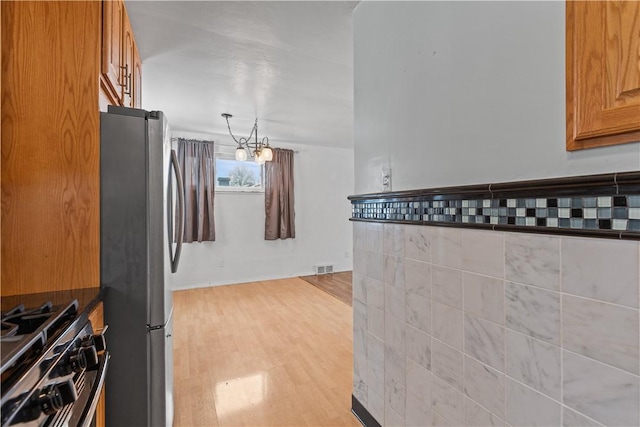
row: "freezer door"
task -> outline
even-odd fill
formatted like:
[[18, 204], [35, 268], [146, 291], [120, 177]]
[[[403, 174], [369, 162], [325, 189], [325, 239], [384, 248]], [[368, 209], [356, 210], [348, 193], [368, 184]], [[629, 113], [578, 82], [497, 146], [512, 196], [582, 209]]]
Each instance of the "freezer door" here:
[[174, 409], [173, 402], [173, 360], [172, 319], [170, 318], [165, 327], [160, 329], [152, 330], [149, 332], [150, 350], [150, 414], [151, 426], [172, 426]]

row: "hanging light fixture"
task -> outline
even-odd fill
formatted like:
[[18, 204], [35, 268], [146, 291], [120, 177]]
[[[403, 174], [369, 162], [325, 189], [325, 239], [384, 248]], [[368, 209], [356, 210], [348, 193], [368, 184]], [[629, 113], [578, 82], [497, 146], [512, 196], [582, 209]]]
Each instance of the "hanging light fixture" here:
[[[255, 122], [250, 134], [247, 138], [241, 137], [237, 139], [232, 133], [229, 124], [229, 118], [234, 117], [230, 114], [224, 112], [222, 115], [226, 120], [229, 132], [231, 136], [238, 146], [235, 153], [235, 159], [238, 161], [245, 161], [248, 159], [248, 155], [252, 157], [257, 164], [262, 164], [273, 159], [273, 153], [269, 143], [268, 137], [264, 137], [260, 140], [258, 140], [258, 119], [256, 118]], [[254, 138], [252, 142], [252, 137]]]

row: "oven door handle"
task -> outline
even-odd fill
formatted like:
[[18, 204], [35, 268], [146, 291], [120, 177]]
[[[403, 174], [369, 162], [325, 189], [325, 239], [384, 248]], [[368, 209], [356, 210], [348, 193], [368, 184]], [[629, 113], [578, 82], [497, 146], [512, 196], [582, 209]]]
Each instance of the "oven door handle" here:
[[103, 389], [105, 379], [110, 357], [109, 351], [105, 351], [100, 357], [100, 361], [98, 369], [98, 373], [95, 380], [88, 400], [90, 403], [86, 406], [79, 423], [78, 426], [83, 427], [88, 427], [92, 424], [100, 396]]

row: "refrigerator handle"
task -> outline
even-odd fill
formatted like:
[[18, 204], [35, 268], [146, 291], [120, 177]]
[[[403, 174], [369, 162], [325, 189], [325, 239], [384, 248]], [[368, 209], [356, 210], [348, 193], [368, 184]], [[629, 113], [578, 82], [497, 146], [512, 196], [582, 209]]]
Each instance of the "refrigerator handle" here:
[[[177, 223], [178, 227], [176, 250], [173, 258], [171, 261], [171, 269], [172, 273], [177, 272], [183, 242], [184, 234], [185, 211], [184, 196], [184, 186], [177, 156], [175, 150], [171, 150], [171, 161], [176, 179], [178, 196], [178, 215], [179, 215]], [[171, 200], [169, 200], [169, 210], [171, 210]]]

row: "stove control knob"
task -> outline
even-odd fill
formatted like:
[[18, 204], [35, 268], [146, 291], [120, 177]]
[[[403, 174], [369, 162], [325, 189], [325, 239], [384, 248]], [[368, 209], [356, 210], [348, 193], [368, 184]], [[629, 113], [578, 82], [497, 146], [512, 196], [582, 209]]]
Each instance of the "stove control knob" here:
[[91, 346], [89, 347], [84, 347], [80, 350], [83, 352], [86, 362], [86, 366], [89, 371], [97, 367], [99, 362], [97, 351], [95, 346]]
[[70, 356], [69, 361], [69, 366], [72, 371], [77, 373], [81, 372], [87, 368], [87, 362], [84, 351], [83, 352], [84, 348], [80, 348], [74, 354]]
[[101, 334], [94, 335], [93, 338], [95, 346], [97, 352], [101, 352], [106, 350], [106, 341], [103, 333], [99, 333]]
[[82, 340], [81, 345], [85, 347], [94, 346], [96, 351], [99, 353], [106, 350], [106, 341], [104, 337], [104, 331], [106, 328], [103, 331], [97, 334], [87, 336]]
[[48, 415], [54, 414], [68, 404], [75, 402], [77, 399], [77, 394], [75, 386], [72, 380], [70, 378], [69, 380], [53, 385], [47, 387], [42, 390], [39, 395], [38, 398], [42, 412]]
[[72, 371], [77, 373], [81, 372], [86, 369], [91, 369], [95, 367], [98, 363], [98, 356], [96, 350], [94, 346], [90, 346], [86, 347], [81, 347], [69, 358], [70, 366]]
[[65, 406], [76, 401], [78, 397], [76, 388], [74, 383], [72, 379], [69, 379], [61, 383], [56, 384], [55, 386], [62, 400], [64, 406]]

